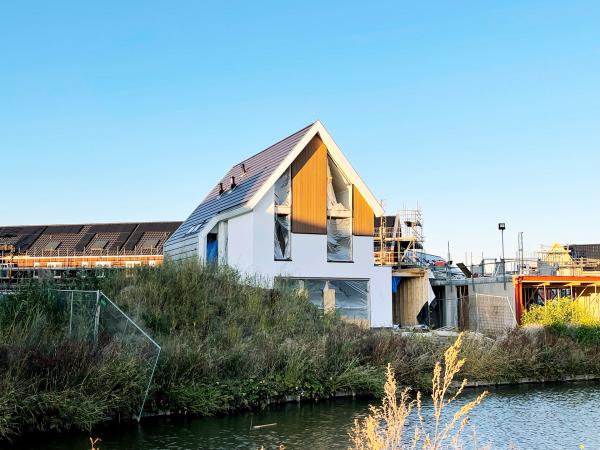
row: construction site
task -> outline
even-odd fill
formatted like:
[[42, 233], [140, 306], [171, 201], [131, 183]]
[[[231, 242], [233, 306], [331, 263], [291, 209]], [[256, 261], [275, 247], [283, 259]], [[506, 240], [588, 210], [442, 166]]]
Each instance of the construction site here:
[[425, 252], [425, 241], [423, 231], [423, 215], [420, 209], [398, 211], [397, 215], [386, 215], [375, 221], [374, 258], [376, 264], [390, 266], [392, 270], [392, 304], [394, 325], [401, 328], [468, 330], [484, 333], [496, 333], [520, 324], [522, 313], [533, 305], [542, 305], [559, 298], [568, 298], [583, 305], [600, 320], [600, 244], [564, 245], [556, 243], [540, 249], [532, 255], [525, 257], [522, 232], [518, 236], [519, 249], [515, 258], [482, 258], [478, 263], [454, 262]]
[[[384, 215], [375, 218], [373, 230], [373, 265], [392, 268], [391, 303], [393, 326], [401, 328], [468, 330], [486, 333], [495, 333], [520, 324], [522, 313], [534, 305], [543, 305], [558, 298], [569, 298], [583, 305], [600, 320], [600, 244], [566, 245], [555, 243], [525, 257], [522, 234], [519, 234], [519, 248], [515, 258], [481, 258], [480, 262], [458, 263], [425, 252], [424, 219], [421, 209], [404, 209], [393, 215]], [[49, 277], [56, 279], [68, 278], [92, 272], [101, 277], [106, 270], [160, 265], [163, 261], [163, 245], [182, 222], [86, 224], [0, 227], [0, 283], [5, 289], [27, 279]]]
[[60, 279], [91, 272], [101, 275], [105, 270], [160, 265], [163, 261], [163, 244], [182, 222], [152, 222], [150, 223], [118, 223], [26, 226], [10, 226], [0, 227], [0, 283], [7, 287], [20, 281], [32, 278], [49, 277]]

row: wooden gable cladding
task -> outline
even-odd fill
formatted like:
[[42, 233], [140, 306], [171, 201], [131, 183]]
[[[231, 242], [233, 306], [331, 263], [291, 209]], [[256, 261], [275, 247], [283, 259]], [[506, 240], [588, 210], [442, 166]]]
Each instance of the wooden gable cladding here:
[[327, 207], [326, 203], [327, 181], [327, 148], [317, 134], [307, 145], [292, 164], [292, 233], [327, 234]]
[[374, 213], [372, 209], [354, 185], [353, 187], [353, 234], [359, 236], [374, 236]]

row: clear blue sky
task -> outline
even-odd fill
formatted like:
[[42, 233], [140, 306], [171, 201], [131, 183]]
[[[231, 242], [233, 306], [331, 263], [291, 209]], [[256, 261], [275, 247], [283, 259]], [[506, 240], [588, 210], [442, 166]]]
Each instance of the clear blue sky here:
[[600, 242], [600, 3], [596, 1], [516, 1], [372, 2], [178, 2], [3, 2], [0, 8], [0, 165], [2, 176], [0, 224], [183, 220], [230, 165], [320, 118], [376, 195], [385, 200], [388, 212], [418, 204], [424, 211], [428, 251], [445, 255], [448, 239], [456, 261], [466, 254], [499, 256], [498, 221], [507, 221], [507, 255], [515, 252], [517, 231], [524, 231], [528, 250], [550, 242]]

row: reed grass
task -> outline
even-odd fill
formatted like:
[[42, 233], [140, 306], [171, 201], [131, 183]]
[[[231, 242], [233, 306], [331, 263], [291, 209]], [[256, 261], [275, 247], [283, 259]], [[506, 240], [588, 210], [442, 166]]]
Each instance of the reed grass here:
[[[334, 315], [323, 315], [299, 292], [267, 289], [264, 280], [245, 276], [230, 268], [188, 263], [110, 273], [106, 278], [85, 277], [68, 281], [71, 288], [102, 290], [154, 337], [163, 347], [145, 410], [201, 415], [219, 414], [256, 407], [287, 399], [326, 399], [340, 391], [381, 397], [389, 363], [399, 384], [428, 391], [432, 389], [431, 373], [451, 342], [419, 335], [407, 336], [391, 330], [369, 330], [344, 322]], [[138, 358], [107, 342], [95, 347], [65, 337], [64, 315], [48, 295], [48, 288], [56, 287], [55, 281], [26, 284], [16, 295], [0, 302], [0, 438], [10, 438], [29, 431], [91, 430], [95, 425], [112, 417], [129, 417], [136, 412], [147, 378]], [[518, 329], [492, 340], [463, 336], [461, 350], [466, 360], [460, 369], [461, 375], [473, 380], [508, 380], [520, 377], [559, 377], [566, 374], [600, 373], [600, 345], [582, 343], [571, 335], [558, 335], [546, 330]]]
[[[444, 352], [443, 362], [437, 361], [433, 371], [431, 396], [433, 407], [432, 417], [425, 417], [422, 407], [421, 393], [417, 391], [416, 398], [411, 397], [409, 388], [403, 389], [399, 395], [394, 371], [388, 363], [382, 406], [370, 406], [370, 413], [363, 419], [356, 419], [350, 435], [351, 445], [348, 450], [386, 450], [409, 449], [438, 450], [444, 448], [463, 448], [462, 436], [469, 419], [469, 413], [480, 404], [487, 394], [486, 390], [476, 398], [455, 409], [449, 420], [444, 421], [444, 413], [451, 408], [463, 391], [467, 380], [463, 379], [458, 389], [452, 393], [450, 389], [466, 360], [459, 357], [463, 335], [459, 335], [455, 342]], [[407, 427], [407, 422], [414, 411], [415, 424], [411, 429]]]

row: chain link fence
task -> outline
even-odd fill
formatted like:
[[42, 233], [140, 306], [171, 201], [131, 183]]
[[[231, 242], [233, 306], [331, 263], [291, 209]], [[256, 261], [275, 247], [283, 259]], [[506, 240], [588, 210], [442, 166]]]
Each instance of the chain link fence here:
[[122, 351], [136, 356], [141, 361], [143, 370], [148, 375], [148, 382], [143, 396], [140, 400], [140, 409], [136, 419], [140, 421], [162, 347], [155, 341], [123, 311], [105, 295], [100, 291], [70, 290], [51, 290], [50, 294], [56, 302], [58, 312], [65, 327], [65, 331], [71, 339], [90, 343], [90, 345], [116, 345]]

